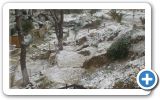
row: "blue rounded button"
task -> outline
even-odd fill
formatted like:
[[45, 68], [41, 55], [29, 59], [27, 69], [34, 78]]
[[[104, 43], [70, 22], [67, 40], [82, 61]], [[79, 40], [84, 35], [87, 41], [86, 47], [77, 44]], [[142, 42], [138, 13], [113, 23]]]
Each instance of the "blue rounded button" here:
[[148, 90], [153, 89], [156, 85], [158, 80], [157, 75], [156, 73], [151, 70], [147, 70], [145, 69], [143, 70], [142, 70], [138, 73], [137, 78], [137, 82], [139, 86], [143, 89]]

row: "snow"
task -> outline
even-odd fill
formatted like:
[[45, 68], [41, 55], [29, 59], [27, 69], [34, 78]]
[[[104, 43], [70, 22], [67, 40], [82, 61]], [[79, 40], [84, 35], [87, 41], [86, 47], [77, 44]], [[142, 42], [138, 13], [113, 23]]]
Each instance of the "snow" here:
[[54, 66], [54, 67], [49, 69], [46, 74], [47, 77], [52, 81], [61, 83], [70, 84], [77, 84], [77, 83], [80, 79], [83, 73], [84, 73], [84, 69], [80, 68], [61, 68], [58, 66]]
[[142, 41], [136, 44], [133, 44], [130, 50], [139, 54], [143, 54], [141, 53], [145, 52], [145, 47], [144, 43], [145, 45], [144, 41]]
[[26, 45], [28, 45], [33, 41], [32, 38], [31, 34], [26, 35], [28, 36], [24, 36], [24, 41]]
[[145, 57], [143, 57], [145, 56], [141, 57], [133, 61], [128, 62], [128, 64], [131, 64], [137, 67], [143, 67], [145, 62]]
[[102, 49], [106, 50], [110, 47], [113, 42], [109, 41], [105, 42], [107, 41], [103, 42], [102, 42], [98, 44], [98, 51], [102, 50]]
[[141, 30], [135, 30], [137, 31], [133, 31], [132, 36], [133, 39], [137, 37], [138, 36], [145, 36], [145, 32]]
[[63, 49], [67, 51], [73, 51], [77, 48], [74, 46], [63, 46]]
[[50, 63], [49, 62], [45, 60], [39, 60], [33, 61], [28, 59], [27, 63], [26, 64], [26, 65], [28, 69], [29, 76], [31, 76], [40, 72], [43, 70], [45, 70], [50, 67], [52, 66], [48, 64]]
[[66, 41], [69, 42], [73, 42], [75, 39], [75, 32], [73, 30], [69, 30], [69, 36], [68, 36]]

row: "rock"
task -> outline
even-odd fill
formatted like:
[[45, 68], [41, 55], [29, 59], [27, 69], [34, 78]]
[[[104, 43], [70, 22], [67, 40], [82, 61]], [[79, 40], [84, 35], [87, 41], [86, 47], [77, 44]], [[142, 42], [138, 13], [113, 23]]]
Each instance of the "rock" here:
[[94, 46], [91, 46], [84, 48], [81, 50], [77, 52], [83, 55], [88, 59], [89, 59], [93, 56], [94, 56], [97, 51], [97, 48], [93, 47]]
[[135, 44], [132, 44], [130, 49], [129, 49], [131, 56], [131, 60], [134, 60], [139, 58], [145, 56], [145, 41], [141, 41]]
[[25, 89], [36, 89], [37, 88], [36, 84], [34, 84], [30, 82], [30, 83], [26, 85]]
[[131, 38], [131, 43], [135, 44], [141, 41], [144, 41], [145, 40], [145, 36], [138, 36], [136, 37], [132, 39]]
[[81, 67], [83, 64], [85, 60], [85, 57], [83, 55], [79, 54], [78, 53], [73, 51], [69, 51], [63, 50], [64, 51], [60, 51], [56, 56], [56, 61], [58, 66], [61, 67], [68, 67], [66, 68], [70, 67], [72, 68], [75, 67]]
[[99, 52], [105, 50], [106, 50], [110, 47], [113, 42], [109, 41], [105, 42], [107, 41], [103, 42], [102, 42], [98, 44], [98, 50]]
[[87, 44], [83, 44], [85, 45], [80, 46], [75, 50], [78, 51], [79, 51], [85, 48], [89, 47], [89, 45]]
[[87, 38], [85, 37], [83, 37], [77, 40], [76, 41], [76, 45], [81, 45], [85, 43], [86, 41], [87, 43]]
[[69, 44], [67, 42], [63, 42], [63, 45], [66, 46]]
[[88, 50], [84, 51], [81, 51], [77, 53], [84, 55], [82, 56], [89, 56], [90, 55], [90, 51]]

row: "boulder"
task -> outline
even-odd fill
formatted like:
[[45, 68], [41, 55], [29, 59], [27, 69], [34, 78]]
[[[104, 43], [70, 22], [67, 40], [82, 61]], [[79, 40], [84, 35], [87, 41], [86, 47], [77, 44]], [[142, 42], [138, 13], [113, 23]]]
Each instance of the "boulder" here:
[[56, 61], [58, 66], [61, 67], [68, 67], [66, 68], [70, 67], [72, 68], [75, 67], [81, 67], [83, 64], [85, 60], [85, 57], [83, 55], [79, 54], [78, 53], [73, 51], [69, 51], [63, 50], [64, 51], [60, 51], [56, 56]]
[[77, 40], [76, 41], [76, 45], [81, 45], [85, 43], [86, 41], [87, 43], [87, 38], [85, 37], [83, 37]]

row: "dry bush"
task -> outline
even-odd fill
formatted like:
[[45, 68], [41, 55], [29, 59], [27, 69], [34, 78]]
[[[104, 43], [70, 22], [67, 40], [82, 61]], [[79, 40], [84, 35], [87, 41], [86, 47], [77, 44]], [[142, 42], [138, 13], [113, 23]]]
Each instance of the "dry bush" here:
[[124, 14], [121, 13], [116, 11], [116, 9], [112, 9], [108, 14], [110, 15], [108, 16], [111, 16], [113, 20], [118, 21], [116, 22], [121, 23], [122, 19]]

